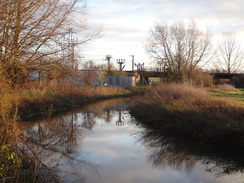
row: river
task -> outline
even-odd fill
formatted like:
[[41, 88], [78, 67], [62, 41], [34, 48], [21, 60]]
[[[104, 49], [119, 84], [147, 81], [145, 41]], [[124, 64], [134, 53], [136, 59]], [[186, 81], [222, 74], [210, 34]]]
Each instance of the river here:
[[25, 134], [28, 140], [25, 150], [30, 153], [32, 157], [37, 156], [41, 165], [39, 169], [46, 169], [51, 176], [43, 176], [42, 180], [55, 182], [55, 179], [63, 183], [78, 183], [82, 182], [87, 183], [190, 183], [244, 183], [244, 161], [242, 156], [234, 155], [228, 152], [197, 146], [167, 137], [154, 130], [148, 129], [142, 125], [131, 116], [129, 112], [130, 104], [129, 100], [109, 100], [88, 105], [81, 109], [43, 120], [38, 121], [26, 130]]

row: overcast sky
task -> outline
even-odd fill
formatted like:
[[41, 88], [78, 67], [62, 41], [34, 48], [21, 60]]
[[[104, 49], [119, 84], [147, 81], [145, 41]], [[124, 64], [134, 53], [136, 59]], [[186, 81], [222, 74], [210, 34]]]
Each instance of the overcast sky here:
[[116, 59], [126, 59], [126, 70], [131, 70], [131, 57], [128, 55], [135, 55], [135, 63], [143, 63], [147, 66], [151, 66], [152, 64], [149, 57], [145, 52], [145, 43], [150, 35], [150, 31], [156, 23], [164, 22], [168, 23], [175, 22], [179, 20], [185, 20], [194, 19], [197, 24], [201, 27], [208, 27], [214, 34], [231, 31], [235, 32], [242, 37], [244, 33], [244, 0], [87, 0], [88, 14], [88, 24], [93, 27], [101, 27], [103, 36], [92, 43], [84, 53], [85, 59], [88, 60], [93, 60], [98, 64], [105, 63], [107, 62], [101, 60], [108, 54], [112, 55], [112, 63], [116, 64]]

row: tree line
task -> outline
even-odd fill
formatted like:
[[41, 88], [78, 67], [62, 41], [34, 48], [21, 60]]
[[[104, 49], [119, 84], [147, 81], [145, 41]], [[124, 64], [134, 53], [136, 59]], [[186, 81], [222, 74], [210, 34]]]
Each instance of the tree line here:
[[218, 39], [217, 48], [214, 48], [212, 40], [213, 34], [208, 30], [200, 30], [194, 21], [187, 22], [179, 21], [172, 24], [156, 24], [151, 31], [151, 35], [146, 46], [147, 53], [168, 73], [168, 80], [177, 82], [192, 81], [199, 77], [199, 74], [206, 65], [212, 62], [216, 68], [221, 72], [232, 73], [240, 71], [243, 67], [243, 52], [240, 45], [238, 43], [235, 33], [231, 32], [223, 33], [219, 41]]

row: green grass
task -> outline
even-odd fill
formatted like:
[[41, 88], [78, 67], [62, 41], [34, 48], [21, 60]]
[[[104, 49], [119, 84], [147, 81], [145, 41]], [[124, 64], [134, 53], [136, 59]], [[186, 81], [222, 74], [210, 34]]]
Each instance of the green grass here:
[[231, 100], [239, 103], [244, 105], [244, 88], [240, 88], [235, 91], [229, 91], [215, 92], [211, 92], [209, 93], [213, 96], [219, 97], [223, 99], [223, 98]]
[[139, 84], [138, 85], [137, 84], [135, 88], [131, 88], [134, 89], [136, 88], [137, 89], [143, 89], [147, 88], [147, 85]]
[[153, 82], [160, 82], [160, 78], [158, 77], [149, 77], [149, 81], [150, 80]]

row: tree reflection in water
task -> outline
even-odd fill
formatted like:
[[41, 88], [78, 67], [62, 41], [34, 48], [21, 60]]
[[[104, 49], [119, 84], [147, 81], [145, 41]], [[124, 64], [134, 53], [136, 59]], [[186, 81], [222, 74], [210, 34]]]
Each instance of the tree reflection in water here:
[[[85, 182], [88, 175], [99, 176], [98, 168], [92, 162], [88, 161], [89, 157], [85, 152], [85, 143], [84, 138], [95, 129], [97, 120], [107, 123], [114, 128], [110, 123], [113, 119], [116, 129], [121, 128], [125, 120], [125, 128], [130, 128], [127, 123], [131, 119], [123, 120], [123, 111], [129, 109], [129, 102], [122, 100], [112, 100], [88, 105], [84, 108], [73, 111], [54, 118], [50, 118], [38, 123], [25, 131], [25, 136], [27, 140], [27, 144], [20, 146], [24, 149], [20, 152], [27, 153], [33, 162], [37, 165], [35, 170], [43, 172], [42, 180], [46, 174], [53, 175], [50, 179], [54, 182]], [[141, 149], [149, 153], [148, 160], [153, 166], [162, 168], [169, 167], [179, 170], [183, 169], [188, 172], [193, 171], [200, 161], [205, 167], [206, 171], [213, 172], [218, 176], [229, 174], [242, 173], [244, 169], [244, 161], [242, 157], [231, 154], [220, 152], [210, 148], [205, 149], [200, 146], [195, 146], [189, 143], [187, 144], [173, 138], [166, 137], [159, 132], [135, 122], [138, 128], [138, 133], [128, 134], [129, 138], [124, 139], [134, 141], [139, 138], [139, 143], [145, 145], [133, 152], [139, 153]], [[115, 150], [111, 152], [117, 153]], [[135, 127], [134, 123], [132, 126]], [[133, 158], [138, 156], [133, 156]]]
[[[44, 167], [47, 170], [44, 173], [50, 172], [52, 177], [48, 177], [54, 181], [58, 181], [59, 178], [63, 178], [66, 176], [65, 173], [59, 175], [59, 177], [56, 177], [56, 173], [65, 168], [72, 172], [79, 171], [82, 170], [77, 170], [75, 164], [80, 163], [81, 167], [85, 166], [92, 167], [89, 163], [81, 159], [77, 159], [75, 156], [75, 149], [77, 145], [77, 138], [82, 138], [85, 130], [88, 130], [85, 128], [81, 128], [81, 124], [77, 123], [77, 121], [79, 114], [74, 114], [68, 115], [51, 119], [48, 119], [41, 123], [39, 123], [33, 127], [25, 131], [27, 139], [25, 146], [25, 151], [27, 151], [32, 161], [35, 161], [36, 165], [36, 169], [42, 165], [39, 171], [44, 171]], [[83, 175], [76, 178], [80, 181], [84, 180], [83, 179]], [[96, 171], [94, 167], [94, 171]]]
[[205, 148], [200, 145], [194, 145], [175, 138], [164, 135], [158, 131], [143, 126], [143, 131], [138, 135], [140, 136], [139, 141], [145, 145], [150, 152], [150, 155], [148, 156], [148, 160], [151, 161], [153, 166], [162, 168], [169, 166], [176, 170], [185, 169], [188, 173], [192, 171], [198, 162], [200, 162], [204, 165], [207, 172], [212, 172], [218, 177], [225, 175], [235, 174], [239, 173], [244, 176], [244, 160], [242, 154], [234, 154], [230, 152], [224, 152], [227, 150], [218, 150], [212, 147], [205, 147]]
[[[21, 152], [24, 154], [28, 154], [28, 160], [35, 164], [36, 173], [38, 173], [44, 181], [59, 182], [61, 179], [61, 182], [85, 182], [85, 176], [88, 172], [98, 176], [98, 170], [92, 163], [87, 161], [85, 157], [82, 156], [82, 140], [87, 133], [92, 130], [96, 122], [95, 119], [104, 119], [108, 124], [110, 120], [116, 113], [111, 112], [116, 110], [120, 111], [125, 108], [128, 108], [128, 102], [121, 100], [112, 100], [88, 105], [85, 108], [68, 113], [62, 116], [47, 119], [30, 128], [25, 131], [26, 143], [21, 145]], [[72, 175], [72, 181], [70, 176], [68, 175]], [[47, 173], [50, 176], [46, 176]]]

